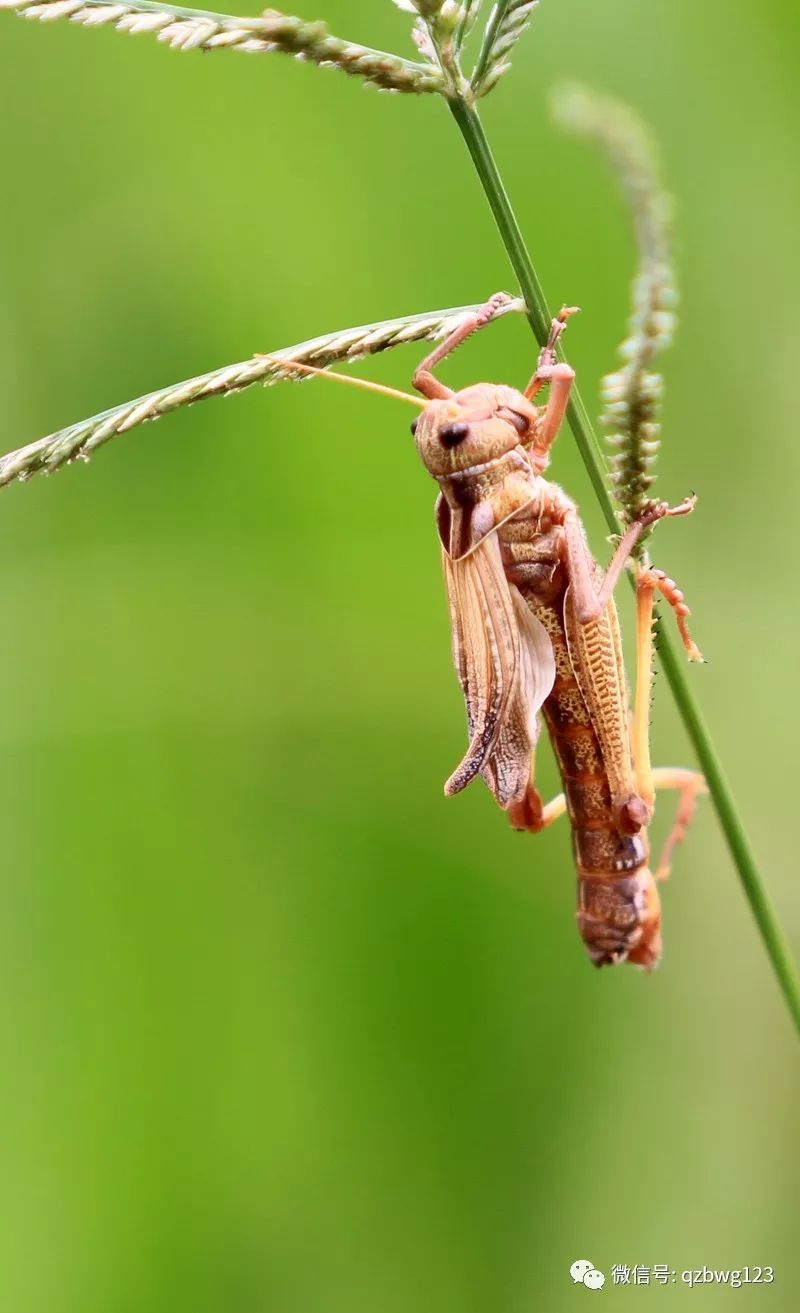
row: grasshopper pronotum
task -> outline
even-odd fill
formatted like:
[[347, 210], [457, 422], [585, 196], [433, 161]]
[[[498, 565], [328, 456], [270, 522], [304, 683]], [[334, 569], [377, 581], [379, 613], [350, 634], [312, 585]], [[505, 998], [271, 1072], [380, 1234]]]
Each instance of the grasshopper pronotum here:
[[[525, 392], [501, 385], [478, 384], [454, 393], [432, 373], [436, 365], [498, 312], [508, 298], [498, 293], [425, 358], [414, 374], [413, 385], [426, 399], [412, 427], [419, 454], [441, 490], [435, 510], [450, 607], [454, 661], [466, 702], [470, 739], [467, 754], [445, 785], [445, 794], [456, 794], [480, 774], [515, 828], [537, 832], [568, 811], [578, 874], [578, 926], [592, 962], [598, 966], [628, 961], [652, 970], [661, 957], [660, 903], [656, 882], [667, 877], [672, 850], [684, 834], [705, 781], [699, 773], [684, 769], [652, 770], [649, 752], [649, 706], [652, 669], [653, 597], [658, 590], [673, 608], [690, 659], [702, 659], [688, 632], [683, 594], [660, 570], [637, 569], [637, 681], [632, 724], [613, 589], [640, 535], [657, 520], [690, 512], [693, 497], [674, 507], [658, 501], [622, 535], [605, 576], [592, 558], [575, 504], [543, 474], [566, 409], [575, 371], [556, 360], [555, 346], [571, 311], [561, 311]], [[656, 871], [651, 873], [646, 831], [652, 817], [656, 788], [676, 788], [681, 795], [675, 823]], [[545, 806], [533, 783], [533, 763], [540, 711], [550, 734], [565, 791]], [[550, 386], [547, 406], [537, 408], [532, 401], [544, 386]]]

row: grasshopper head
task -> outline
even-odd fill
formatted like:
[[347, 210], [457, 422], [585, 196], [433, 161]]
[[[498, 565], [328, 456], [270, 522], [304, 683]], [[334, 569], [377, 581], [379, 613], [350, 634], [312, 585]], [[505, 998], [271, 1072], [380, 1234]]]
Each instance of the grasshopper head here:
[[480, 384], [468, 388], [446, 399], [435, 399], [428, 402], [412, 426], [417, 448], [430, 474], [434, 477], [442, 477], [496, 460], [515, 448], [530, 441], [537, 410], [524, 396], [511, 387]]

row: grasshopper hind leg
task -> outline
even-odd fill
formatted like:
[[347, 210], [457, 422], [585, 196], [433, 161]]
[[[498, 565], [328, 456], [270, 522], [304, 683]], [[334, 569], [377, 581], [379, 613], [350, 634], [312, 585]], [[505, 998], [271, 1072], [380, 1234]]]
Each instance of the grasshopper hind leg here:
[[684, 594], [677, 584], [662, 571], [651, 567], [639, 570], [637, 578], [637, 594], [648, 594], [652, 599], [657, 590], [673, 610], [681, 639], [690, 661], [704, 663], [704, 657], [689, 633], [687, 619], [691, 612], [685, 601]]
[[[640, 796], [651, 809], [654, 803], [655, 785], [650, 759], [650, 707], [653, 673], [653, 627], [655, 594], [659, 591], [674, 611], [682, 640], [690, 660], [703, 660], [702, 655], [690, 635], [687, 626], [687, 618], [690, 613], [682, 592], [664, 572], [650, 567], [638, 569], [636, 579], [637, 599], [636, 622], [636, 678], [631, 746], [637, 790]], [[682, 787], [663, 783], [660, 787]]]
[[684, 840], [695, 813], [699, 797], [707, 795], [708, 791], [704, 776], [700, 772], [685, 768], [657, 768], [652, 772], [655, 789], [673, 789], [679, 792], [678, 804], [672, 826], [665, 842], [657, 865], [653, 874], [657, 882], [664, 882], [670, 876], [672, 856], [675, 850]]
[[654, 597], [656, 590], [660, 591], [675, 609], [683, 640], [690, 656], [697, 650], [686, 629], [686, 616], [690, 612], [679, 589], [660, 571], [647, 568], [640, 571], [637, 580], [637, 654], [636, 683], [631, 744], [637, 790], [647, 805], [652, 809], [657, 790], [674, 789], [679, 791], [679, 802], [672, 828], [665, 842], [660, 859], [654, 873], [655, 880], [661, 882], [668, 878], [673, 852], [685, 837], [695, 811], [698, 797], [707, 792], [706, 781], [700, 772], [684, 768], [652, 768], [650, 758], [649, 721], [652, 674]]

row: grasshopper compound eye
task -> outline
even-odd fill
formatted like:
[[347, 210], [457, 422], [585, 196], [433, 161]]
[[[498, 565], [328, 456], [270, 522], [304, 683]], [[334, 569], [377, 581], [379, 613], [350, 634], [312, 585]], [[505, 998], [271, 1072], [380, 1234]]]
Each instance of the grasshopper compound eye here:
[[452, 448], [458, 446], [465, 440], [469, 433], [469, 424], [462, 421], [449, 424], [442, 427], [439, 434], [440, 440], [445, 447]]

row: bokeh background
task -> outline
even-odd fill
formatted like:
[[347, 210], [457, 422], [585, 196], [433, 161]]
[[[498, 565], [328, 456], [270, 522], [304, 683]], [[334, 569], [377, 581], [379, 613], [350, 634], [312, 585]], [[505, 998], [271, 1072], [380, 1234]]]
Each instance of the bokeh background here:
[[[83, 466], [2, 494], [0, 1001], [0, 1307], [19, 1313], [509, 1313], [578, 1307], [582, 1300], [728, 1308], [728, 1289], [572, 1287], [569, 1263], [776, 1268], [776, 1283], [735, 1297], [742, 1307], [796, 1308], [797, 1052], [793, 1033], [710, 807], [705, 804], [665, 895], [666, 960], [656, 975], [592, 970], [576, 936], [568, 832], [561, 826], [536, 839], [513, 835], [483, 789], [445, 802], [440, 787], [465, 745], [431, 514], [435, 489], [417, 463], [403, 406], [343, 389], [286, 385], [185, 411], [115, 442]], [[3, 451], [152, 387], [341, 326], [480, 299], [514, 283], [462, 145], [441, 102], [379, 95], [346, 78], [276, 57], [178, 55], [143, 37], [27, 24], [0, 14], [0, 379]], [[548, 0], [484, 115], [549, 296], [583, 305], [567, 344], [589, 402], [623, 332], [632, 259], [625, 217], [603, 160], [549, 126], [545, 95], [563, 78], [626, 96], [655, 127], [677, 205], [682, 331], [666, 363], [668, 398], [659, 489], [673, 500], [697, 489], [698, 513], [658, 531], [657, 560], [684, 585], [710, 665], [691, 672], [783, 922], [798, 950], [797, 767], [797, 357], [800, 322], [797, 149], [800, 31], [790, 0], [759, 7], [745, 0]], [[526, 379], [535, 353], [524, 321], [515, 318], [470, 343], [447, 370], [453, 382]], [[387, 1], [318, 0], [334, 32], [405, 51], [409, 21]], [[581, 502], [599, 555], [608, 545], [571, 437], [562, 438], [555, 474]], [[655, 759], [692, 761], [664, 683], [655, 706]], [[404, 386], [420, 352], [412, 347], [364, 365], [363, 374]], [[544, 789], [557, 787], [551, 760], [542, 753]]]

